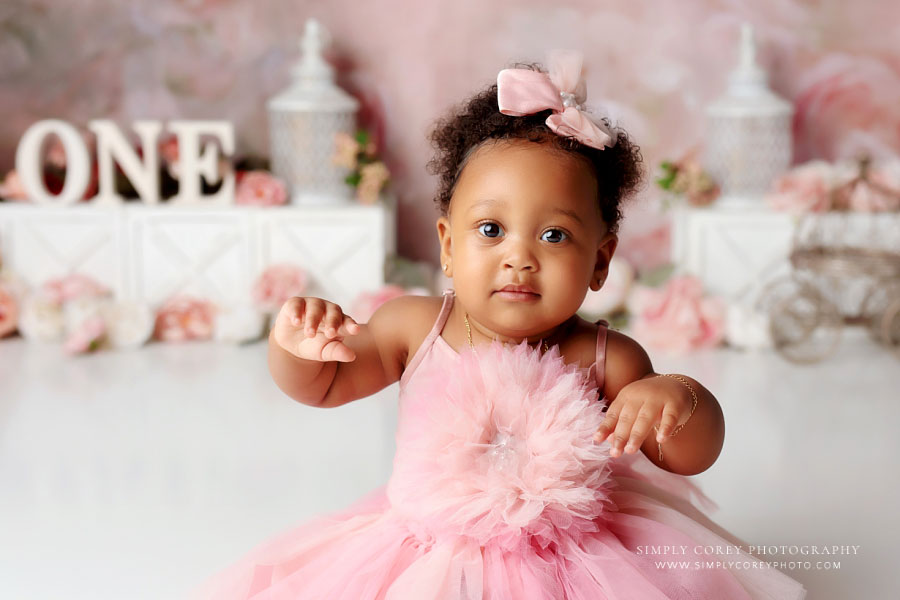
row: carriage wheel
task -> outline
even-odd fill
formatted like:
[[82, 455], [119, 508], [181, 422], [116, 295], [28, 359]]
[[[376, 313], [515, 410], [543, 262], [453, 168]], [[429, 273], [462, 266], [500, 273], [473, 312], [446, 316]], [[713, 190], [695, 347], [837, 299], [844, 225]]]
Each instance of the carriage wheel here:
[[882, 335], [883, 327], [883, 317], [888, 307], [900, 297], [900, 282], [896, 279], [883, 279], [874, 283], [863, 301], [860, 313], [863, 318], [869, 332], [873, 339], [880, 343], [885, 342]]
[[755, 306], [756, 311], [765, 314], [771, 315], [775, 307], [779, 305], [782, 301], [799, 293], [803, 290], [814, 287], [811, 281], [795, 272], [795, 273], [774, 279], [763, 288], [758, 297]]
[[837, 307], [814, 288], [804, 285], [797, 293], [779, 300], [774, 306], [770, 315], [770, 332], [776, 349], [783, 357], [792, 362], [806, 364], [821, 361], [836, 351], [842, 329], [843, 319]]
[[884, 312], [881, 319], [880, 337], [880, 341], [891, 349], [900, 357], [900, 297], [892, 302]]

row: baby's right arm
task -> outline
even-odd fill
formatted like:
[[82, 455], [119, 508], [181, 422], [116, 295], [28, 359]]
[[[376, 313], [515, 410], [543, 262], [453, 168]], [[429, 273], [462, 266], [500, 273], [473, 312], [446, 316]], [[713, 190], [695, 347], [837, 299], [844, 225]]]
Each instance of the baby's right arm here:
[[335, 407], [375, 393], [400, 378], [408, 342], [404, 320], [409, 314], [412, 297], [406, 296], [383, 303], [366, 324], [358, 324], [336, 304], [319, 298], [292, 298], [282, 306], [269, 337], [268, 364], [273, 378], [281, 390], [298, 402], [319, 407]]

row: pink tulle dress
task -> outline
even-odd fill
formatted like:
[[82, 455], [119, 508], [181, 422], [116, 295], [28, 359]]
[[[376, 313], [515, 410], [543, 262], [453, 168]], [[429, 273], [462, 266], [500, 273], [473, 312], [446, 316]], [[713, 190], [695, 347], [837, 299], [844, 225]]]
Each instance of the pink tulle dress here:
[[556, 346], [543, 354], [524, 343], [510, 347], [496, 342], [456, 353], [440, 334], [455, 298], [452, 290], [446, 290], [439, 318], [401, 377], [396, 452], [390, 481], [344, 510], [308, 521], [263, 544], [232, 565], [211, 577], [192, 593], [191, 598], [275, 600], [505, 600], [800, 599], [806, 595], [802, 584], [744, 552], [732, 554], [742, 543], [707, 519], [692, 502], [711, 508], [716, 506], [687, 478], [659, 469], [640, 452], [610, 458], [608, 442], [597, 444], [591, 439], [604, 417], [605, 404], [598, 399], [605, 372], [606, 322], [600, 321], [596, 361], [588, 370], [564, 362]]

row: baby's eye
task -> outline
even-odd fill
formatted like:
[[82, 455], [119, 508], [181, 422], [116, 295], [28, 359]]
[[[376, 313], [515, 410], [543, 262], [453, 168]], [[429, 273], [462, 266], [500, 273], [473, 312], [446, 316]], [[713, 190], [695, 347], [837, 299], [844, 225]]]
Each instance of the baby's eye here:
[[481, 233], [487, 237], [491, 238], [499, 236], [501, 229], [496, 223], [488, 222], [479, 225], [478, 229]]
[[[545, 232], [542, 235], [541, 239], [550, 242], [554, 243], [558, 243], [562, 241], [568, 237], [566, 233], [558, 229], [550, 229]], [[552, 237], [544, 237], [549, 235], [547, 234], [552, 234]]]

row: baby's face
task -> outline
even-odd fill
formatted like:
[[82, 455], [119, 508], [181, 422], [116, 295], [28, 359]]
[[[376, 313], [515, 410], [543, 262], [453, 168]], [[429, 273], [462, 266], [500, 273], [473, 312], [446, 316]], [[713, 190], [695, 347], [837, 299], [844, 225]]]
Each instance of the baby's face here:
[[[605, 274], [616, 245], [616, 237], [608, 232], [597, 205], [597, 183], [587, 163], [579, 157], [566, 155], [546, 145], [516, 140], [490, 144], [478, 149], [464, 168], [453, 194], [448, 217], [439, 217], [437, 226], [441, 244], [442, 264], [449, 264], [458, 299], [472, 318], [495, 333], [507, 336], [524, 337], [542, 333], [563, 322], [578, 310], [589, 287]], [[498, 292], [509, 284], [530, 286], [535, 294], [516, 297]]]

